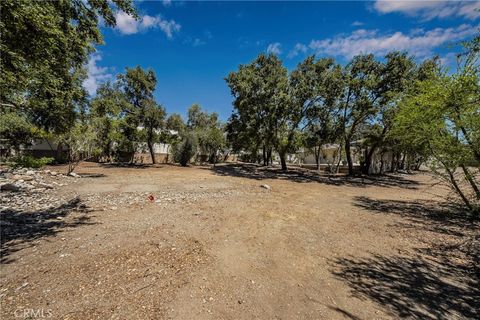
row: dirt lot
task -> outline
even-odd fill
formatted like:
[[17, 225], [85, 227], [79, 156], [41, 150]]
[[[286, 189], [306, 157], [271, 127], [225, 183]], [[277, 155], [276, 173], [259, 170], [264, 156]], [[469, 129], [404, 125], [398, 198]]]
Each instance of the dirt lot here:
[[[169, 166], [124, 168], [83, 163], [76, 171], [84, 177], [52, 191], [65, 199], [65, 203], [40, 212], [28, 209], [3, 213], [2, 220], [12, 228], [2, 240], [2, 262], [0, 295], [2, 319], [41, 318], [60, 319], [385, 319], [408, 318], [439, 319], [473, 319], [479, 316], [479, 294], [477, 278], [465, 255], [471, 235], [479, 232], [479, 224], [447, 216], [450, 208], [445, 206], [446, 189], [439, 185], [432, 186], [432, 178], [426, 174], [404, 175], [367, 179], [330, 178], [297, 172], [284, 174], [238, 165], [184, 168]], [[31, 215], [36, 216], [34, 220], [24, 220]], [[265, 183], [272, 189], [262, 188]]]

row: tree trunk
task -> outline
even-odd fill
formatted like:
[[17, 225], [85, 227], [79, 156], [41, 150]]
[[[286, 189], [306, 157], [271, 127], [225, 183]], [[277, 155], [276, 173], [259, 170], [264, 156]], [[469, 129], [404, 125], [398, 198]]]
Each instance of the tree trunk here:
[[472, 142], [468, 133], [464, 127], [462, 126], [460, 126], [460, 128], [465, 139], [472, 150], [476, 160], [480, 162], [480, 151], [476, 148]]
[[402, 159], [400, 164], [400, 168], [403, 170], [405, 170], [405, 161], [406, 155], [405, 153], [402, 155]]
[[348, 165], [348, 173], [349, 175], [353, 175], [353, 163], [351, 155], [351, 149], [350, 140], [351, 139], [347, 138], [345, 140], [345, 147], [346, 157]]
[[395, 158], [395, 154], [396, 153], [392, 152], [392, 156], [391, 163], [390, 172], [393, 173], [395, 172], [395, 162], [396, 164]]
[[443, 165], [449, 177], [451, 183], [454, 189], [463, 201], [468, 209], [471, 211], [473, 208], [471, 204], [463, 192], [460, 188], [455, 179], [453, 172], [442, 162]]
[[268, 164], [267, 154], [266, 149], [264, 145], [262, 149], [263, 161], [263, 165], [265, 166], [269, 165]]
[[279, 153], [279, 155], [281, 163], [281, 169], [284, 171], [288, 170], [287, 169], [286, 158], [286, 154], [282, 152], [283, 153]]
[[475, 193], [477, 199], [480, 199], [480, 191], [474, 179], [474, 178], [468, 169], [468, 168], [463, 165], [461, 167], [465, 175], [466, 180], [470, 183], [471, 186]]
[[383, 173], [384, 163], [384, 153], [381, 153], [380, 166], [380, 168], [379, 173], [381, 174]]
[[320, 168], [320, 156], [321, 146], [318, 146], [318, 150], [316, 147], [314, 151], [315, 152], [316, 168], [316, 170], [319, 170]]
[[147, 141], [147, 143], [151, 157], [152, 161], [152, 164], [156, 164], [155, 156], [153, 148], [153, 145], [151, 141]]
[[340, 143], [338, 155], [338, 158], [339, 156], [338, 161], [336, 167], [335, 173], [338, 173], [339, 171], [339, 167], [341, 162], [343, 147], [341, 143]]

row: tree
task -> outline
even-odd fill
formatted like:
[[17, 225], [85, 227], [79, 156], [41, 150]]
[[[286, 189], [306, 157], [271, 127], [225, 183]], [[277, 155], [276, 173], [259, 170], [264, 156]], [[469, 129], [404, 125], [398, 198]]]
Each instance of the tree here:
[[409, 144], [425, 151], [432, 171], [445, 180], [469, 211], [478, 215], [480, 210], [480, 194], [478, 180], [480, 157], [480, 115], [478, 105], [478, 98], [480, 94], [480, 71], [478, 63], [478, 52], [472, 51], [469, 55], [460, 59], [456, 72], [450, 75], [446, 74], [437, 68], [433, 75], [415, 84], [415, 90], [402, 100], [400, 109], [395, 119], [395, 134], [405, 144]]
[[90, 101], [90, 119], [92, 123], [97, 143], [101, 151], [101, 155], [110, 159], [113, 155], [113, 149], [114, 143], [119, 141], [118, 132], [118, 128], [121, 117], [122, 103], [125, 103], [122, 94], [117, 85], [107, 82], [101, 85], [97, 90], [96, 96]]
[[68, 170], [67, 174], [73, 172], [77, 165], [82, 161], [99, 154], [100, 150], [96, 142], [95, 135], [91, 125], [84, 123], [77, 122], [67, 133], [60, 135], [58, 140], [64, 145], [66, 145], [68, 149], [67, 159], [68, 165]]
[[181, 116], [177, 113], [172, 113], [167, 119], [165, 125], [166, 130], [162, 131], [161, 135], [160, 140], [166, 143], [168, 148], [167, 151], [167, 155], [166, 162], [169, 163], [170, 146], [175, 145], [180, 142], [181, 137], [183, 133], [184, 133], [186, 129], [186, 125], [183, 120]]
[[165, 109], [161, 106], [157, 104], [152, 100], [149, 100], [149, 102], [146, 106], [144, 112], [142, 121], [144, 126], [145, 134], [145, 139], [150, 152], [153, 164], [156, 163], [154, 150], [152, 145], [156, 142], [159, 142], [161, 129], [163, 128], [164, 120], [166, 114]]
[[[292, 132], [291, 127], [292, 121], [289, 109], [288, 80], [287, 71], [277, 56], [260, 54], [254, 61], [246, 65], [240, 65], [238, 71], [230, 73], [226, 79], [228, 85], [234, 98], [234, 111], [230, 120], [231, 125], [228, 126], [229, 137], [238, 139], [230, 142], [238, 146], [244, 143], [240, 140], [246, 137], [245, 143], [255, 141], [255, 145], [246, 149], [258, 150], [263, 148], [263, 157], [264, 165], [270, 164], [272, 157], [272, 150], [279, 152], [282, 164], [282, 169], [286, 169], [285, 157], [289, 144], [288, 134]], [[232, 130], [241, 130], [236, 132]]]
[[315, 156], [316, 164], [318, 171], [322, 146], [326, 143], [331, 143], [336, 141], [339, 133], [338, 108], [337, 103], [342, 91], [341, 67], [335, 64], [333, 59], [328, 58], [324, 58], [317, 60], [312, 56], [300, 63], [290, 76], [290, 90], [293, 104], [297, 106], [291, 109], [296, 112], [294, 125], [291, 127], [296, 127], [303, 121], [305, 122], [304, 131], [304, 146], [312, 150]]
[[368, 131], [365, 135], [364, 147], [366, 148], [365, 153], [365, 160], [362, 168], [363, 174], [369, 174], [374, 155], [377, 150], [385, 145], [384, 143], [387, 136], [393, 125], [393, 120], [398, 108], [398, 101], [408, 92], [409, 88], [416, 76], [416, 66], [412, 58], [405, 53], [397, 52], [391, 52], [385, 56], [386, 62], [381, 64], [379, 74], [379, 78], [375, 92], [375, 97], [378, 101], [378, 108], [376, 113], [372, 113], [372, 117], [368, 124]]
[[[144, 70], [138, 66], [135, 68], [127, 68], [125, 74], [118, 75], [118, 82], [124, 96], [126, 102], [123, 106], [124, 120], [122, 127], [123, 132], [127, 138], [134, 139], [140, 137], [146, 142], [152, 159], [152, 163], [156, 163], [153, 145], [157, 140], [158, 134], [163, 127], [165, 115], [165, 109], [156, 103], [153, 97], [153, 93], [156, 85], [156, 77], [153, 70]], [[136, 129], [142, 127], [143, 134], [138, 135]]]
[[208, 155], [209, 162], [215, 164], [217, 161], [218, 153], [225, 145], [224, 129], [221, 123], [219, 122], [217, 113], [210, 113], [203, 111], [198, 104], [194, 104], [189, 108], [188, 113], [187, 129], [191, 134], [195, 136], [199, 148], [201, 152]]
[[167, 118], [166, 123], [166, 129], [175, 131], [178, 133], [184, 131], [186, 126], [180, 114], [176, 113], [173, 113]]
[[121, 10], [136, 17], [131, 0], [98, 0], [78, 1], [74, 0], [50, 1], [2, 0], [0, 27], [2, 34], [0, 41], [0, 62], [2, 71], [0, 77], [0, 103], [13, 105], [25, 112], [33, 123], [47, 131], [65, 134], [74, 123], [76, 111], [84, 107], [86, 94], [81, 84], [86, 75], [84, 67], [90, 53], [94, 52], [94, 45], [103, 43], [99, 28], [99, 20], [102, 19], [107, 26], [115, 26], [114, 11]]
[[372, 117], [378, 112], [380, 95], [377, 89], [380, 78], [381, 66], [372, 54], [355, 56], [352, 60], [344, 69], [344, 91], [341, 103], [344, 142], [349, 174], [353, 175], [353, 161], [351, 156], [352, 152], [351, 144], [353, 140], [359, 138], [359, 130], [365, 123], [368, 118]]
[[10, 111], [5, 112], [0, 112], [0, 135], [2, 138], [2, 144], [4, 144], [8, 147], [8, 151], [11, 147], [19, 153], [21, 145], [29, 145], [35, 137], [39, 136], [39, 131], [33, 124], [29, 122], [25, 116], [22, 116], [16, 112]]

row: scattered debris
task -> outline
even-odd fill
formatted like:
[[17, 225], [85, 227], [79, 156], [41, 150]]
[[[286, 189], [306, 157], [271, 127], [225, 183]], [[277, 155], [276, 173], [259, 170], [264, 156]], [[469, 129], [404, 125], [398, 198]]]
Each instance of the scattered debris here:
[[15, 210], [20, 212], [25, 211], [36, 211], [49, 209], [60, 206], [70, 200], [69, 195], [60, 196], [56, 190], [59, 187], [77, 182], [73, 179], [67, 179], [65, 175], [57, 174], [52, 175], [49, 170], [31, 169], [19, 168], [21, 169], [2, 169], [0, 173], [0, 212]]
[[271, 190], [271, 186], [267, 185], [268, 184], [264, 184], [260, 186], [263, 188], [269, 190]]

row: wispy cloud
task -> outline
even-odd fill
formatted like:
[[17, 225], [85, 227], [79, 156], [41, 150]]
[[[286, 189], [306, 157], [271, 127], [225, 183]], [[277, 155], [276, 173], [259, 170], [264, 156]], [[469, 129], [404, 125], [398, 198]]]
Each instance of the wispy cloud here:
[[477, 0], [473, 1], [417, 1], [395, 0], [376, 0], [373, 6], [376, 11], [386, 14], [386, 13], [399, 12], [411, 16], [421, 17], [426, 20], [430, 20], [436, 18], [461, 17], [473, 20], [480, 17], [480, 12], [475, 9], [480, 9], [480, 1]]
[[340, 35], [336, 37], [319, 40], [312, 40], [308, 46], [311, 51], [317, 54], [324, 54], [334, 56], [342, 56], [346, 58], [350, 58], [358, 54], [365, 53], [373, 53], [379, 55], [383, 55], [393, 50], [407, 51], [419, 57], [423, 57], [431, 54], [433, 49], [446, 45], [457, 42], [475, 34], [479, 26], [474, 26], [467, 24], [463, 24], [457, 27], [447, 28], [437, 28], [426, 31], [422, 29], [417, 29], [413, 30], [409, 33], [397, 32], [384, 34], [376, 30], [367, 30], [363, 29], [357, 30], [347, 35]]
[[357, 27], [358, 26], [363, 26], [364, 24], [363, 22], [359, 21], [353, 21], [355, 22], [351, 23], [351, 26]]
[[267, 50], [266, 50], [268, 54], [272, 54], [279, 55], [282, 53], [281, 46], [281, 44], [277, 42], [276, 43], [272, 43], [267, 46]]
[[170, 6], [171, 6], [172, 2], [172, 0], [163, 0], [162, 3], [163, 5], [167, 7]]
[[150, 29], [158, 28], [165, 33], [165, 34], [169, 39], [173, 37], [173, 34], [181, 30], [181, 25], [173, 20], [167, 20], [163, 19], [160, 15], [155, 16], [151, 16], [147, 15], [141, 16], [139, 20], [135, 20], [135, 18], [128, 14], [124, 12], [117, 12], [115, 16], [117, 22], [116, 29], [121, 33], [127, 35], [133, 34]]
[[192, 42], [192, 46], [194, 47], [201, 46], [206, 44], [206, 42], [198, 38], [195, 38]]
[[109, 72], [109, 68], [105, 67], [101, 67], [97, 65], [97, 62], [102, 60], [100, 53], [95, 53], [90, 56], [87, 66], [87, 79], [84, 80], [83, 85], [84, 87], [90, 95], [94, 95], [96, 92], [99, 85], [104, 82], [112, 79], [113, 75]]
[[301, 53], [305, 53], [308, 51], [308, 47], [305, 45], [301, 43], [297, 43], [292, 50], [290, 50], [287, 56], [288, 58], [292, 58], [296, 56]]

